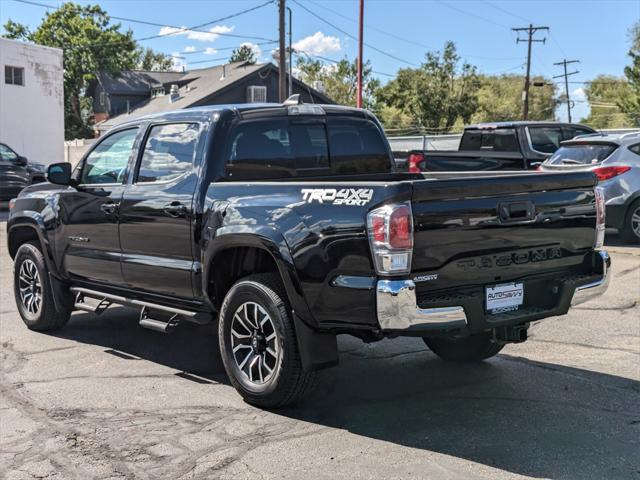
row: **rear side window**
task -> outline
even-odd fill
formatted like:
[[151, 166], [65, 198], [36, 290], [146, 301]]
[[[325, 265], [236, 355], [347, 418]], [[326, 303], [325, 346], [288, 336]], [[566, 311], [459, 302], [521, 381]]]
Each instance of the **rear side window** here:
[[581, 144], [577, 145], [564, 145], [555, 152], [546, 163], [554, 165], [587, 165], [596, 164], [601, 162], [612, 154], [617, 147], [615, 145], [599, 144]]
[[356, 173], [388, 172], [390, 168], [390, 157], [380, 131], [372, 122], [355, 119], [280, 118], [282, 119], [252, 121], [239, 124], [232, 132], [230, 146], [227, 156], [227, 170], [230, 177], [241, 179], [282, 178], [297, 176], [327, 175], [333, 172], [345, 174]]
[[532, 149], [538, 152], [545, 153], [553, 153], [560, 147], [560, 142], [564, 140], [561, 127], [528, 127]]
[[328, 119], [329, 146], [331, 167], [333, 172], [342, 174], [359, 173], [375, 173], [388, 172], [390, 168], [390, 159], [387, 147], [377, 126], [372, 121], [352, 119]]
[[137, 177], [137, 182], [142, 183], [174, 180], [190, 170], [192, 165], [199, 132], [199, 125], [191, 123], [178, 123], [174, 124], [157, 125], [152, 127], [147, 137], [144, 148]]
[[509, 128], [501, 128], [490, 130], [469, 130], [464, 132], [459, 150], [484, 150], [500, 152], [519, 152], [519, 146], [516, 135], [515, 129]]
[[631, 152], [635, 153], [635, 154], [640, 156], [640, 144], [636, 144], [629, 147], [628, 148]]

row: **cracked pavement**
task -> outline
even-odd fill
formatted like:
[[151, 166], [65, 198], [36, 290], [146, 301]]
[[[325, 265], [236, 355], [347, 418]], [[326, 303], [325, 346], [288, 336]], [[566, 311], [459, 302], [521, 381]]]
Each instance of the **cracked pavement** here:
[[368, 345], [349, 337], [340, 337], [340, 366], [322, 372], [315, 395], [298, 407], [268, 413], [244, 404], [225, 378], [213, 329], [183, 324], [169, 336], [139, 328], [135, 310], [114, 307], [99, 317], [78, 311], [65, 329], [54, 335], [31, 332], [22, 324], [14, 304], [11, 279], [12, 265], [5, 249], [5, 224], [0, 224], [0, 268], [0, 477], [8, 480], [37, 479], [350, 479], [479, 478], [640, 479], [640, 247], [613, 246], [614, 277], [607, 295], [575, 308], [568, 316], [544, 320], [533, 327], [528, 343], [507, 346], [499, 356], [476, 366], [449, 365], [439, 360], [417, 339], [394, 339]]

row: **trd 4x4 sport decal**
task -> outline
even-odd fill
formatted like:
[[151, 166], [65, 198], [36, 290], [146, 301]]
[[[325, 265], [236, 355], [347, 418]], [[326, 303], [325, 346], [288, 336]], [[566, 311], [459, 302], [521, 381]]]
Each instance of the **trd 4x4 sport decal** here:
[[315, 201], [319, 203], [330, 203], [334, 205], [363, 206], [370, 202], [373, 196], [373, 189], [357, 189], [349, 188], [337, 189], [333, 188], [325, 189], [301, 189], [304, 202], [311, 203]]

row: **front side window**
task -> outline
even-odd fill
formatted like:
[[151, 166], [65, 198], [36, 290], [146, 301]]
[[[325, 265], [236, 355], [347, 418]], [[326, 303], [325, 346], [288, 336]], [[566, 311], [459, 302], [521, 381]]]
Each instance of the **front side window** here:
[[24, 86], [24, 67], [17, 67], [13, 66], [5, 65], [5, 83], [8, 84], [15, 85]]
[[80, 181], [81, 184], [99, 184], [122, 183], [129, 159], [131, 154], [138, 129], [134, 128], [117, 132], [108, 136], [96, 146], [87, 157], [83, 165]]
[[165, 181], [171, 181], [191, 170], [199, 133], [199, 125], [191, 123], [177, 123], [173, 124], [157, 125], [152, 127], [146, 141], [137, 177], [137, 183]]
[[0, 158], [2, 161], [15, 162], [18, 158], [17, 154], [10, 149], [10, 148], [3, 144], [0, 144]]
[[550, 158], [546, 163], [553, 165], [585, 165], [598, 164], [611, 155], [617, 146], [609, 144], [575, 144], [573, 145], [565, 145], [559, 148]]
[[532, 149], [538, 152], [545, 153], [553, 153], [558, 149], [563, 138], [562, 130], [561, 127], [528, 127]]

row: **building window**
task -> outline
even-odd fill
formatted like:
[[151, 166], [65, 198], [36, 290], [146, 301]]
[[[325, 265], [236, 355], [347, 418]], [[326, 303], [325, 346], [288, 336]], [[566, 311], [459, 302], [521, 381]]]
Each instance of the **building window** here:
[[248, 86], [247, 89], [247, 103], [263, 103], [267, 101], [267, 90], [266, 86]]
[[164, 87], [153, 87], [151, 91], [151, 96], [152, 98], [165, 95], [165, 91]]
[[8, 84], [24, 86], [24, 67], [18, 67], [5, 65], [5, 83]]

